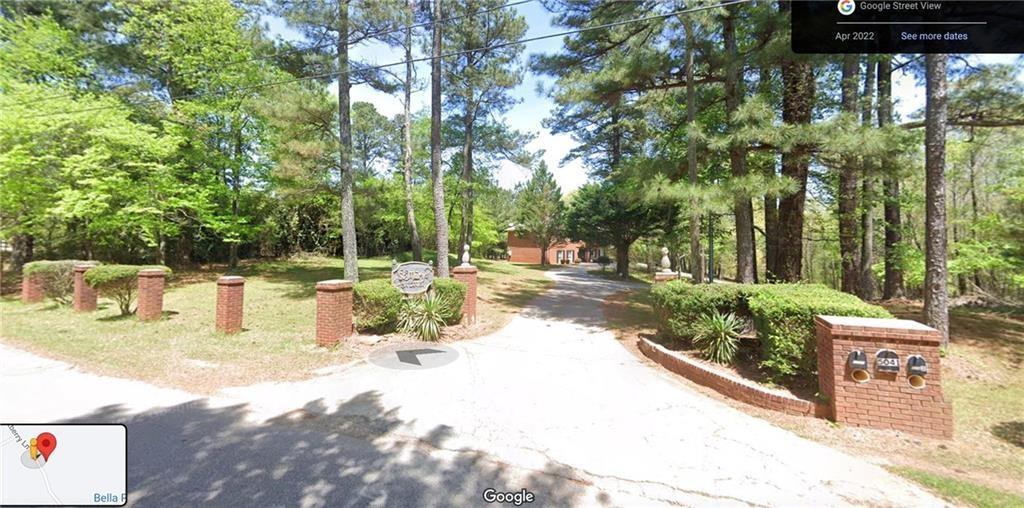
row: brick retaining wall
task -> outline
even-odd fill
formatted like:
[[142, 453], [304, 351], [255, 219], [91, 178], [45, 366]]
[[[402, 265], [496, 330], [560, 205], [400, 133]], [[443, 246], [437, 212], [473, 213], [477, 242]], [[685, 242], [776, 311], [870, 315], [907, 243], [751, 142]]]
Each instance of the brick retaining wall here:
[[639, 349], [648, 357], [669, 370], [682, 376], [696, 383], [710, 388], [731, 398], [759, 407], [795, 415], [824, 417], [828, 412], [828, 407], [792, 396], [771, 392], [751, 382], [723, 374], [683, 355], [669, 350], [644, 338], [640, 338], [638, 342]]

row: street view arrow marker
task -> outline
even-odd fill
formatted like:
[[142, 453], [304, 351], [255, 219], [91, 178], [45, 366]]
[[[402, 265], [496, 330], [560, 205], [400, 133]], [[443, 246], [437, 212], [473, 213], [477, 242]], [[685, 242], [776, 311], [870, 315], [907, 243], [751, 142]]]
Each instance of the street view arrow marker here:
[[395, 352], [400, 362], [409, 364], [423, 366], [419, 360], [418, 355], [443, 353], [446, 351], [434, 349], [416, 349], [414, 350], [409, 350], [397, 351]]

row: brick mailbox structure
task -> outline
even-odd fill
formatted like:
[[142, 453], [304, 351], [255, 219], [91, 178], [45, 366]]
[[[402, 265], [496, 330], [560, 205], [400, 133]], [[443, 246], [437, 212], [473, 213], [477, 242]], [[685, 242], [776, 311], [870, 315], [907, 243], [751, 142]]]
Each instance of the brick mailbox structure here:
[[244, 278], [240, 276], [221, 276], [217, 282], [216, 325], [216, 331], [228, 334], [240, 333], [242, 329], [244, 290]]
[[143, 321], [151, 321], [158, 320], [162, 317], [163, 307], [163, 299], [166, 275], [165, 271], [161, 269], [145, 269], [138, 272], [138, 301], [137, 314], [139, 319]]
[[317, 305], [316, 316], [316, 345], [328, 347], [336, 344], [353, 333], [353, 282], [346, 280], [335, 279], [331, 280], [321, 281], [316, 284], [316, 301]]
[[851, 425], [904, 431], [939, 438], [951, 438], [953, 433], [952, 406], [943, 398], [939, 349], [942, 335], [936, 330], [914, 321], [904, 320], [827, 316], [816, 316], [816, 328], [819, 382], [819, 391], [829, 400], [828, 417], [837, 422]]
[[467, 324], [475, 323], [477, 319], [476, 307], [477, 299], [477, 277], [478, 271], [477, 267], [465, 264], [452, 269], [452, 275], [455, 279], [464, 283], [467, 289], [462, 308], [463, 322]]
[[85, 272], [96, 265], [89, 264], [78, 264], [73, 267], [73, 307], [76, 312], [91, 312], [97, 310], [97, 295], [96, 290], [88, 285], [85, 281]]
[[22, 284], [21, 299], [23, 303], [37, 303], [42, 301], [44, 297], [44, 291], [41, 277], [37, 275], [31, 275], [25, 274], [22, 279]]

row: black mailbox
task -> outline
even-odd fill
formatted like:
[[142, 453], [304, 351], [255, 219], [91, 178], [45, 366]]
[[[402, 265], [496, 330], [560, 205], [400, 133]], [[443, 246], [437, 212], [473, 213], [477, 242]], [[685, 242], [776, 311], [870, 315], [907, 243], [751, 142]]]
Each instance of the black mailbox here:
[[876, 368], [879, 372], [894, 373], [898, 373], [900, 369], [899, 355], [895, 351], [888, 349], [881, 349], [876, 355]]
[[847, 364], [851, 376], [856, 382], [861, 383], [867, 382], [870, 378], [868, 371], [868, 364], [866, 354], [860, 350], [854, 350], [849, 353]]
[[907, 358], [908, 376], [908, 381], [911, 387], [920, 389], [925, 387], [926, 384], [925, 379], [928, 370], [926, 361], [921, 355], [912, 355]]

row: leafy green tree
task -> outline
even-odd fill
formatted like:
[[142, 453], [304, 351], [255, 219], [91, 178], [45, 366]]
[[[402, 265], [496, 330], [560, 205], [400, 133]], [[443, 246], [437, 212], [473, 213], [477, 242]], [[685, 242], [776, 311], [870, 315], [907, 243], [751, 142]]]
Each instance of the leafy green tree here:
[[[522, 81], [522, 70], [516, 65], [525, 46], [513, 42], [523, 37], [527, 28], [525, 18], [512, 9], [501, 9], [482, 15], [463, 15], [445, 27], [443, 44], [446, 50], [462, 53], [445, 61], [444, 85], [448, 95], [447, 108], [461, 120], [462, 155], [461, 159], [462, 191], [462, 207], [459, 245], [473, 243], [473, 216], [476, 184], [474, 151], [480, 144], [476, 137], [478, 127], [508, 111], [517, 101], [509, 92]], [[457, 0], [443, 4], [445, 18], [454, 18], [460, 14], [499, 7], [503, 4], [503, 0]], [[480, 49], [496, 45], [502, 46], [486, 50]]]
[[516, 194], [516, 202], [518, 213], [518, 223], [525, 234], [529, 235], [540, 248], [542, 254], [541, 259], [541, 265], [547, 265], [549, 261], [546, 254], [548, 249], [559, 240], [563, 232], [564, 207], [561, 190], [545, 162], [541, 161], [534, 169], [530, 179], [520, 186]]
[[616, 273], [626, 278], [629, 274], [629, 251], [634, 242], [644, 237], [664, 233], [674, 226], [677, 212], [672, 205], [653, 205], [642, 198], [638, 189], [613, 181], [587, 183], [576, 192], [569, 206], [566, 218], [569, 236], [592, 245], [612, 245], [616, 251]]

